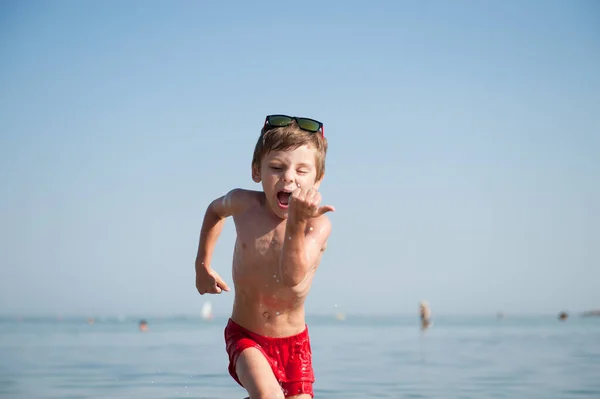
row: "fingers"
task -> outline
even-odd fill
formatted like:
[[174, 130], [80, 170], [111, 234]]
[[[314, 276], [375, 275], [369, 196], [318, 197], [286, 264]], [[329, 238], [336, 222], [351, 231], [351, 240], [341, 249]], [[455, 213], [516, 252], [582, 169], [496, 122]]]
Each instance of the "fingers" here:
[[229, 286], [217, 275], [212, 276], [212, 284], [209, 280], [201, 284], [197, 283], [196, 287], [200, 295], [209, 294], [219, 294], [224, 291], [229, 292], [230, 290]]
[[306, 196], [306, 190], [304, 190], [299, 186], [291, 193], [291, 197], [290, 200], [304, 200]]
[[298, 201], [310, 203], [314, 201], [316, 198], [319, 202], [320, 200], [320, 195], [317, 190], [311, 189], [301, 189], [299, 186], [297, 189], [292, 192], [291, 197], [296, 200]]
[[335, 212], [335, 207], [328, 205], [319, 207], [322, 198], [320, 193], [315, 189], [308, 189], [304, 190], [299, 187], [292, 194], [292, 198], [294, 203], [293, 208], [300, 207], [301, 211], [299, 211], [307, 216], [304, 217], [318, 217], [328, 212]]
[[313, 206], [316, 202], [317, 206], [320, 201], [321, 197], [319, 192], [313, 189], [308, 189], [310, 190], [307, 190], [305, 199], [309, 205]]
[[313, 189], [309, 189], [306, 194], [305, 201], [309, 215], [313, 217], [317, 217], [329, 211], [334, 209], [330, 206], [323, 207], [323, 211], [319, 206], [321, 201], [321, 195], [318, 191]]
[[215, 285], [211, 287], [208, 289], [202, 288], [198, 288], [198, 291], [200, 295], [209, 294], [216, 294], [221, 293], [221, 289], [215, 284]]
[[335, 208], [333, 206], [327, 205], [319, 208], [317, 212], [317, 216], [320, 216], [328, 212], [335, 212]]
[[225, 283], [222, 279], [218, 278], [216, 284], [219, 289], [224, 291], [229, 292], [230, 290], [229, 286]]

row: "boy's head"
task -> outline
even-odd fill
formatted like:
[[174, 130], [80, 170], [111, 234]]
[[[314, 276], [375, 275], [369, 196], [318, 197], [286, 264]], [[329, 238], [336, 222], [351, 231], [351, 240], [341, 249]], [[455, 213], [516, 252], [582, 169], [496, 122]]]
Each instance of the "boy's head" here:
[[285, 215], [287, 206], [287, 198], [280, 201], [283, 194], [287, 193], [298, 187], [307, 188], [318, 188], [325, 172], [325, 161], [328, 145], [323, 133], [323, 126], [320, 122], [305, 118], [296, 118], [284, 116], [268, 117], [256, 144], [252, 161], [252, 178], [257, 183], [262, 181], [264, 191], [277, 214]]
[[266, 155], [273, 151], [286, 151], [293, 150], [305, 145], [315, 150], [316, 181], [321, 181], [325, 172], [325, 162], [328, 145], [327, 141], [324, 137], [322, 123], [318, 131], [314, 132], [305, 130], [300, 127], [295, 119], [291, 118], [290, 123], [285, 126], [272, 126], [267, 121], [261, 131], [261, 134], [255, 146], [252, 162], [252, 170], [253, 180], [260, 176], [261, 170], [261, 163]]

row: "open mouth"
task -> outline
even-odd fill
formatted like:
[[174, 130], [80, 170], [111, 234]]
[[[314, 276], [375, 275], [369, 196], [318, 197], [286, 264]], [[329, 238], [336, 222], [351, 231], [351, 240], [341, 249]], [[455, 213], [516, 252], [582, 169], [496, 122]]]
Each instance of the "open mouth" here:
[[277, 194], [278, 203], [280, 207], [284, 209], [288, 207], [291, 194], [291, 192], [283, 191], [279, 191]]

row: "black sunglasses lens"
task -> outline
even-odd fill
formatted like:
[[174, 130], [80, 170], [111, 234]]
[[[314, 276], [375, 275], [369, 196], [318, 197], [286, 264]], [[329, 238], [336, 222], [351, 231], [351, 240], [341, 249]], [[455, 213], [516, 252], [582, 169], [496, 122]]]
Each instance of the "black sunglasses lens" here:
[[281, 127], [289, 125], [292, 121], [292, 118], [285, 116], [276, 115], [274, 116], [269, 116], [268, 119], [268, 123], [272, 126]]
[[319, 131], [320, 125], [320, 123], [314, 120], [310, 119], [303, 118], [297, 118], [298, 126], [303, 129], [311, 132], [315, 132]]

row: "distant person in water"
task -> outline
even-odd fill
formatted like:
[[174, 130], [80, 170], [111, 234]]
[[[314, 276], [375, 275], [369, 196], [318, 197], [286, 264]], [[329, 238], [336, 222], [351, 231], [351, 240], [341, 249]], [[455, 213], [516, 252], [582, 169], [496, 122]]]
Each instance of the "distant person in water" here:
[[559, 320], [563, 321], [567, 320], [568, 316], [568, 313], [563, 311], [564, 312], [560, 312], [558, 318]]
[[327, 146], [322, 123], [312, 119], [277, 115], [267, 116], [254, 150], [251, 166], [251, 175], [254, 182], [262, 184], [262, 191], [235, 189], [212, 201], [205, 213], [195, 265], [196, 273], [196, 287], [200, 294], [217, 294], [231, 289], [212, 267], [211, 260], [214, 248], [227, 217], [233, 217], [237, 234], [233, 256], [233, 278], [235, 293], [232, 313], [224, 332], [229, 361], [229, 372], [236, 382], [246, 389], [251, 399], [264, 398], [285, 398], [305, 399], [313, 397], [314, 378], [311, 348], [305, 317], [304, 304], [330, 235], [331, 224], [326, 214], [335, 210], [331, 205], [321, 205], [321, 196], [318, 190], [324, 176]]
[[420, 304], [420, 312], [421, 328], [423, 329], [427, 329], [432, 324], [431, 317], [431, 310], [427, 301], [422, 301]]
[[139, 323], [139, 330], [142, 332], [147, 332], [149, 329], [148, 322], [145, 320], [141, 320]]

